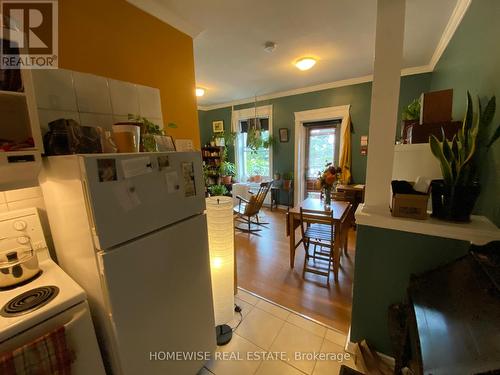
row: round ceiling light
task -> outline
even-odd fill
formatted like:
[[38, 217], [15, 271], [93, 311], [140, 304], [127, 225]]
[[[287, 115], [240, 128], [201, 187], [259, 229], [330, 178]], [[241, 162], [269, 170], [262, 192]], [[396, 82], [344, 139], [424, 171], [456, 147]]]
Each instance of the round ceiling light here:
[[316, 63], [316, 59], [315, 59], [311, 57], [305, 57], [300, 59], [295, 62], [295, 66], [300, 70], [303, 71], [311, 69]]
[[205, 89], [201, 88], [196, 88], [195, 93], [197, 97], [202, 97], [205, 93]]

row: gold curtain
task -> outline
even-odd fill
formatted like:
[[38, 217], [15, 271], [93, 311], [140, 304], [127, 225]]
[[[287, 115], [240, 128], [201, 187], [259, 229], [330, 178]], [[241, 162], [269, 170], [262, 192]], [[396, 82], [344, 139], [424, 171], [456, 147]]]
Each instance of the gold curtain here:
[[341, 177], [342, 183], [347, 184], [351, 183], [351, 123], [350, 116], [349, 114], [346, 120], [347, 125], [346, 125], [342, 135], [341, 136], [343, 146], [342, 153], [340, 157], [340, 166], [342, 170]]

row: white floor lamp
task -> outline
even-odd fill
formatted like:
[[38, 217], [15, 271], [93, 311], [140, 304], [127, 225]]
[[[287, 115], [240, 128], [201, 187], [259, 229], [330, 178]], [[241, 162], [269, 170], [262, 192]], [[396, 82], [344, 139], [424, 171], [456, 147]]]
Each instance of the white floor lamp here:
[[221, 196], [206, 198], [209, 247], [211, 270], [212, 289], [214, 304], [217, 341], [217, 345], [225, 345], [232, 339], [232, 329], [227, 323], [233, 319], [234, 315], [234, 233], [233, 210], [233, 199], [230, 197]]

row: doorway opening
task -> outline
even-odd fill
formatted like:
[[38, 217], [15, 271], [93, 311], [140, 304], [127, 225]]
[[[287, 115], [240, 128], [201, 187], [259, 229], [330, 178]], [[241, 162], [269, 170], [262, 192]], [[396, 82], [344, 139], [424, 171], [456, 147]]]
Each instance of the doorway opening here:
[[[308, 142], [310, 133], [308, 124], [313, 124], [311, 128], [315, 128], [315, 125], [335, 128], [334, 140], [332, 140], [333, 152], [328, 151], [328, 156], [318, 157], [317, 168], [323, 169], [325, 164], [325, 157], [332, 157], [333, 162], [338, 165], [339, 163], [339, 155], [343, 155], [344, 146], [343, 137], [349, 124], [349, 115], [350, 105], [343, 105], [345, 106], [328, 107], [298, 112], [295, 112], [295, 141], [294, 184], [294, 205], [300, 204], [307, 196], [308, 185], [307, 180], [311, 180], [309, 186], [312, 189], [317, 177], [317, 171], [315, 177], [313, 171], [307, 171], [309, 163], [306, 163], [309, 152]], [[321, 132], [317, 133], [318, 138], [311, 141], [313, 142], [321, 140]], [[314, 182], [312, 181], [314, 176]]]
[[339, 165], [340, 131], [341, 119], [330, 120], [304, 123], [303, 125], [306, 129], [304, 171], [305, 186], [304, 193], [304, 198], [320, 195], [320, 190], [317, 184], [318, 175], [324, 170], [327, 163], [331, 163], [334, 165]]

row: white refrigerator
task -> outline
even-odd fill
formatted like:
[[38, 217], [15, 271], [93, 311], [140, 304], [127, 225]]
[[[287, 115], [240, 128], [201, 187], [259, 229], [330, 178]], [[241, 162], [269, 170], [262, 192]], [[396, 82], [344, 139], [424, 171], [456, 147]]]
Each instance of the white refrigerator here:
[[216, 349], [206, 220], [201, 155], [196, 152], [173, 152], [165, 153], [71, 155], [46, 158], [40, 179], [58, 261], [62, 268], [80, 284], [87, 292], [103, 356], [109, 372], [116, 375], [195, 374], [203, 366], [206, 356]]

